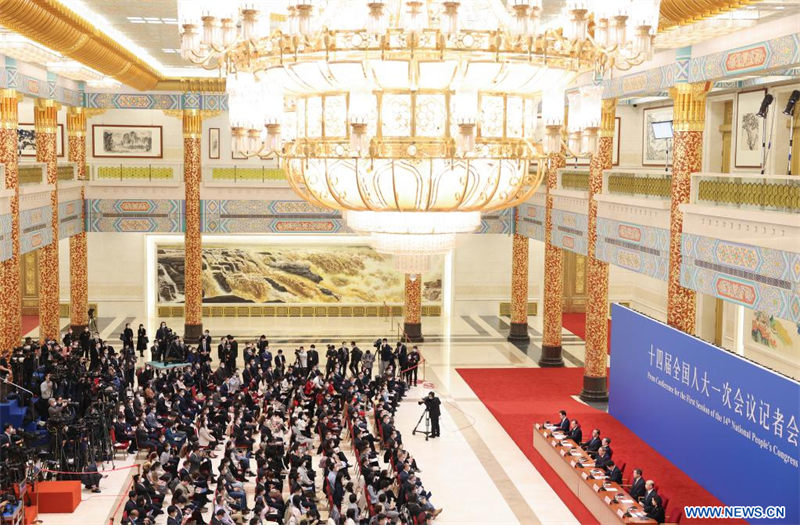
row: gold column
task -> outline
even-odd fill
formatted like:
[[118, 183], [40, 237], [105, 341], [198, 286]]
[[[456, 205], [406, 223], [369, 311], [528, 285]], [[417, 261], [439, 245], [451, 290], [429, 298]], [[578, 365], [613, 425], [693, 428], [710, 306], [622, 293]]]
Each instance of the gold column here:
[[[508, 340], [514, 342], [529, 343], [527, 316], [528, 278], [529, 242], [527, 237], [514, 233], [512, 240], [512, 266], [510, 328]], [[516, 222], [517, 208], [514, 212]]]
[[184, 143], [185, 218], [185, 323], [184, 338], [193, 343], [202, 335], [202, 251], [200, 209], [202, 119], [199, 110], [184, 110], [182, 116]]
[[691, 174], [701, 170], [703, 129], [705, 122], [705, 99], [711, 83], [689, 84], [676, 84], [669, 92], [674, 101], [673, 118], [673, 164], [671, 190], [669, 265], [667, 307], [667, 324], [690, 334], [695, 334], [696, 296], [695, 291], [682, 287], [680, 281], [682, 221], [683, 217], [679, 208], [681, 204], [689, 202], [690, 192]]
[[602, 113], [597, 152], [592, 156], [589, 171], [588, 243], [587, 256], [587, 297], [585, 359], [583, 387], [579, 397], [586, 401], [604, 401], [608, 400], [607, 371], [608, 303], [608, 264], [597, 259], [595, 255], [597, 236], [597, 204], [593, 196], [602, 193], [603, 171], [612, 167], [612, 148], [614, 129], [616, 99], [605, 99], [602, 104]]
[[548, 162], [545, 224], [544, 228], [545, 242], [543, 321], [543, 333], [542, 354], [538, 364], [542, 367], [557, 367], [564, 366], [561, 343], [562, 325], [563, 277], [563, 254], [561, 249], [553, 245], [551, 241], [553, 197], [550, 192], [557, 187], [557, 170], [566, 166], [565, 154], [561, 152], [548, 155]]
[[405, 279], [404, 325], [405, 340], [412, 342], [422, 342], [424, 339], [421, 332], [421, 284], [422, 276], [418, 274], [414, 275], [406, 274]]
[[[87, 242], [86, 231], [70, 236], [70, 321], [73, 331], [77, 334], [81, 333], [88, 323], [87, 311], [88, 307], [88, 271]], [[69, 161], [75, 163], [77, 167], [77, 179], [81, 181], [86, 180], [86, 113], [83, 107], [69, 107], [67, 114], [68, 154]], [[81, 188], [81, 206], [82, 224], [85, 219], [84, 215], [85, 189]]]
[[34, 122], [36, 134], [36, 161], [46, 163], [46, 182], [53, 187], [50, 194], [52, 240], [50, 244], [40, 249], [39, 258], [39, 312], [40, 340], [60, 340], [59, 311], [59, 253], [58, 208], [56, 138], [58, 105], [54, 100], [37, 99], [34, 111]]
[[20, 259], [19, 198], [18, 155], [18, 114], [19, 96], [14, 89], [0, 89], [0, 162], [5, 166], [5, 188], [13, 191], [11, 198], [11, 225], [12, 257], [0, 263], [0, 334], [0, 353], [7, 354], [20, 342], [22, 326], [22, 304]]

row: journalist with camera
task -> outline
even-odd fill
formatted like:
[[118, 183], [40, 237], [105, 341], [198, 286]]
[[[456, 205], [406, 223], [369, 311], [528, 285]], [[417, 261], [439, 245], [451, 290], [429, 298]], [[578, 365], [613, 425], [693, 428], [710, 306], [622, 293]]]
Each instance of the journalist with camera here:
[[441, 402], [432, 390], [428, 395], [417, 403], [420, 405], [424, 404], [427, 412], [430, 418], [431, 427], [430, 428], [430, 437], [440, 437], [440, 427], [439, 420], [441, 415], [440, 408]]

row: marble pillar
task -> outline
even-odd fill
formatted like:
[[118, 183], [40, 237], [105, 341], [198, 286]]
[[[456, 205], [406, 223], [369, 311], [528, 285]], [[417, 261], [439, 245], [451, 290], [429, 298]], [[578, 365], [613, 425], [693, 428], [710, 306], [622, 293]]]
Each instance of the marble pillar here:
[[51, 190], [50, 195], [52, 241], [39, 250], [39, 340], [60, 340], [59, 304], [60, 300], [59, 281], [59, 247], [58, 188], [56, 139], [58, 104], [54, 100], [44, 99], [37, 99], [34, 109], [34, 123], [36, 135], [36, 161], [46, 165], [45, 176]]
[[404, 323], [404, 328], [405, 340], [411, 342], [422, 342], [424, 339], [421, 332], [421, 298], [422, 276], [418, 274], [414, 275], [406, 274], [405, 279]]
[[542, 367], [559, 367], [564, 366], [561, 343], [562, 327], [563, 283], [563, 253], [561, 248], [553, 245], [551, 240], [553, 199], [551, 191], [557, 187], [557, 170], [566, 166], [566, 159], [563, 153], [549, 154], [547, 161], [548, 165], [546, 184], [546, 211], [544, 232], [545, 238], [544, 283], [543, 314], [543, 332], [542, 353], [538, 364]]
[[[70, 324], [74, 333], [80, 334], [88, 323], [88, 274], [87, 241], [86, 231], [70, 236]], [[82, 181], [87, 180], [86, 165], [86, 113], [83, 107], [69, 107], [67, 114], [68, 160], [76, 164], [77, 180]], [[81, 202], [85, 202], [85, 190], [81, 187]], [[81, 210], [82, 216], [85, 212], [82, 206]]]
[[603, 178], [603, 170], [611, 168], [616, 99], [605, 99], [602, 104], [602, 113], [597, 152], [592, 156], [589, 169], [587, 275], [587, 296], [585, 357], [583, 387], [579, 397], [585, 401], [608, 401], [607, 375], [608, 305], [608, 264], [596, 258], [597, 226], [597, 203], [593, 197], [602, 192]]
[[182, 116], [184, 143], [185, 220], [185, 299], [184, 312], [185, 316], [184, 339], [194, 345], [202, 334], [202, 300], [203, 296], [202, 283], [202, 251], [200, 205], [202, 119], [199, 110], [184, 110]]
[[0, 353], [6, 355], [20, 342], [22, 326], [22, 303], [20, 265], [19, 190], [18, 153], [18, 117], [19, 95], [14, 89], [0, 89], [0, 162], [4, 167], [4, 188], [10, 192], [11, 240], [11, 257], [0, 263], [0, 333]]

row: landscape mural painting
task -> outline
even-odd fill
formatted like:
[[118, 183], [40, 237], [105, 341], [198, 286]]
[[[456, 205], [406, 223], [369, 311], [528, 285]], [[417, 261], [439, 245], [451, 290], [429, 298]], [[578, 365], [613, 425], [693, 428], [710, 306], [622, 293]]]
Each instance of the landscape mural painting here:
[[[349, 245], [316, 246], [304, 245], [237, 245], [233, 246], [211, 245], [203, 247], [203, 303], [251, 303], [255, 304], [280, 303], [402, 304], [404, 300], [404, 275], [393, 268], [391, 256], [382, 254], [367, 246]], [[170, 244], [157, 246], [157, 279], [158, 303], [184, 303], [184, 277], [185, 251], [183, 245]], [[434, 270], [422, 276], [422, 297], [424, 303], [440, 303], [442, 290], [442, 263], [441, 258], [434, 264]]]

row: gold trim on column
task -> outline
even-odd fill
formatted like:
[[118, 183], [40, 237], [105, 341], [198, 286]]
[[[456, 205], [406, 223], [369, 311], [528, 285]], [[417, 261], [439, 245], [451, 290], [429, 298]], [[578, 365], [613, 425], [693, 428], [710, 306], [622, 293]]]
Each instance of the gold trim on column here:
[[160, 76], [155, 70], [103, 32], [56, 0], [6, 0], [0, 3], [0, 24], [55, 51], [63, 54], [105, 74], [113, 77], [125, 84], [140, 90], [150, 90], [154, 88]]
[[182, 111], [182, 118], [183, 126], [182, 126], [184, 138], [202, 138], [202, 117], [200, 111], [195, 109], [188, 109]]
[[13, 89], [0, 89], [0, 126], [4, 129], [16, 129], [18, 126], [18, 108], [19, 102], [22, 98], [22, 94]]
[[617, 99], [615, 98], [611, 98], [602, 100], [602, 105], [601, 120], [599, 134], [600, 137], [614, 137], [615, 129], [615, 114]]
[[81, 107], [69, 107], [67, 111], [67, 133], [69, 137], [86, 137], [86, 111]]
[[704, 82], [695, 84], [683, 83], [677, 84], [669, 90], [670, 96], [674, 100], [673, 117], [673, 129], [676, 131], [703, 131], [705, 123], [705, 106], [706, 96], [711, 87], [712, 82]]
[[47, 133], [54, 134], [57, 130], [57, 115], [60, 105], [56, 101], [49, 99], [36, 99], [34, 109], [34, 124], [36, 133]]

